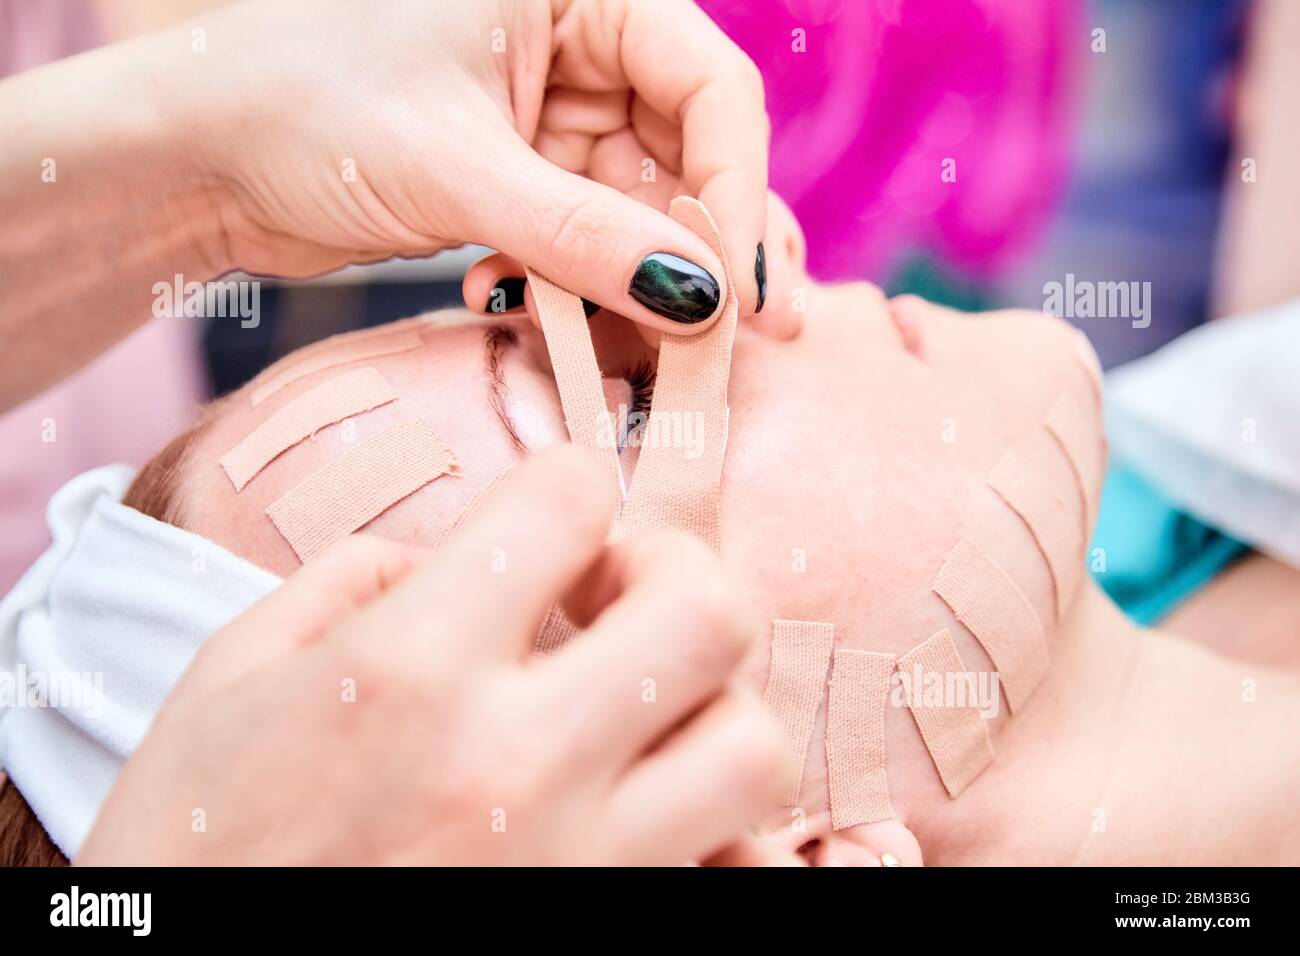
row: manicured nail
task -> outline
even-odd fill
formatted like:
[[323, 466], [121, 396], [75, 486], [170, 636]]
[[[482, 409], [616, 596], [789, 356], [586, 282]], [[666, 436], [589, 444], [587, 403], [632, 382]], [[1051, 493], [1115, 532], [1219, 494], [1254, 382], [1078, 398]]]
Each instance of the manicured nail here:
[[500, 280], [496, 283], [489, 294], [485, 311], [493, 313], [503, 313], [521, 307], [525, 304], [524, 294], [525, 284], [525, 279], [518, 277], [508, 277]]
[[584, 313], [587, 318], [591, 318], [602, 307], [598, 304], [584, 298], [581, 300]]
[[900, 861], [890, 853], [883, 853], [880, 858], [882, 867], [901, 867], [902, 865]]
[[765, 253], [764, 243], [760, 242], [757, 247], [754, 269], [754, 273], [757, 286], [757, 307], [754, 314], [761, 312], [764, 306], [767, 293], [767, 283]]
[[637, 301], [655, 313], [682, 324], [696, 324], [709, 318], [717, 309], [720, 298], [720, 286], [713, 276], [694, 262], [665, 252], [655, 252], [645, 257], [639, 265], [630, 283], [629, 294]]

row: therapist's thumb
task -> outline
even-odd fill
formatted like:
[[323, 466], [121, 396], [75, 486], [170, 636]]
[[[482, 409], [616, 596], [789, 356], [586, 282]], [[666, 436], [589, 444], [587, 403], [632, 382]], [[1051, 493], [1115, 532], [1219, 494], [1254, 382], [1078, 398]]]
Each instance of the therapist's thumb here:
[[372, 602], [404, 578], [433, 552], [359, 533], [336, 542], [285, 579], [284, 583], [208, 639], [202, 646], [177, 688], [191, 694], [204, 694], [246, 676], [320, 639], [336, 622]]
[[605, 185], [561, 169], [522, 144], [519, 150], [481, 172], [489, 177], [488, 201], [478, 203], [470, 214], [484, 220], [471, 224], [481, 241], [530, 266], [561, 287], [646, 326], [676, 334], [690, 334], [708, 329], [721, 313], [726, 296], [725, 277], [721, 262], [703, 239], [661, 211]]

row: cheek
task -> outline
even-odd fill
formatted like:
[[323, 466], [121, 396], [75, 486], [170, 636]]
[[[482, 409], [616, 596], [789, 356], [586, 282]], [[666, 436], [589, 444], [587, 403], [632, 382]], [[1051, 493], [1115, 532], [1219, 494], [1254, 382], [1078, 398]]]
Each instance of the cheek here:
[[[963, 536], [971, 538], [1014, 578], [1047, 627], [1056, 617], [1052, 579], [1031, 533], [1024, 523], [986, 483], [985, 477], [1012, 444], [1043, 465], [1063, 490], [1073, 490], [1069, 466], [1042, 427], [1036, 404], [1013, 415], [991, 395], [987, 379], [970, 373], [944, 374], [895, 352], [853, 356], [846, 348], [803, 355], [789, 347], [779, 355], [752, 349], [740, 354], [733, 373], [731, 441], [723, 477], [723, 538], [725, 555], [753, 590], [760, 617], [834, 621], [839, 645], [901, 654], [943, 627], [954, 629], [952, 616], [930, 587], [947, 554]], [[957, 637], [963, 657], [973, 668], [990, 664], [972, 639]]]
[[974, 477], [991, 465], [1001, 443], [994, 415], [944, 391], [923, 366], [889, 359], [796, 363], [788, 353], [768, 367], [752, 362], [738, 363], [732, 390], [732, 436], [723, 479], [723, 537], [725, 554], [753, 586], [762, 616], [834, 621], [843, 646], [904, 652], [947, 622], [928, 586], [948, 549], [954, 544], [981, 488]]

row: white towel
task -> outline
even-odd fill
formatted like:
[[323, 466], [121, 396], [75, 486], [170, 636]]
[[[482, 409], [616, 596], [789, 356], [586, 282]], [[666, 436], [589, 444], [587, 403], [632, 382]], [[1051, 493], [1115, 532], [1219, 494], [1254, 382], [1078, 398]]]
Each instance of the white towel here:
[[1283, 561], [1300, 568], [1300, 300], [1262, 313], [1208, 322], [1148, 356], [1113, 371], [1106, 380], [1106, 426], [1113, 457], [1138, 469], [1170, 498], [1198, 518]]
[[0, 762], [59, 848], [70, 858], [75, 856], [113, 782], [203, 640], [280, 584], [280, 579], [199, 536], [155, 520], [119, 503], [133, 475], [127, 466], [107, 466], [77, 476], [52, 497], [47, 514], [53, 543], [0, 604]]

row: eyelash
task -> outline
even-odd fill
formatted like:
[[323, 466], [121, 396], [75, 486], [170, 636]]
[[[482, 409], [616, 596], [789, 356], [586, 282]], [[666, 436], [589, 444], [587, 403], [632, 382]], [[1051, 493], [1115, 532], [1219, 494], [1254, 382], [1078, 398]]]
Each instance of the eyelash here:
[[648, 415], [651, 407], [657, 374], [654, 368], [649, 361], [643, 359], [635, 365], [630, 367], [623, 372], [622, 376], [629, 386], [631, 394], [630, 412]]

